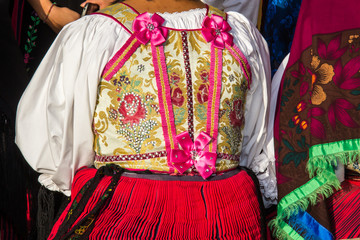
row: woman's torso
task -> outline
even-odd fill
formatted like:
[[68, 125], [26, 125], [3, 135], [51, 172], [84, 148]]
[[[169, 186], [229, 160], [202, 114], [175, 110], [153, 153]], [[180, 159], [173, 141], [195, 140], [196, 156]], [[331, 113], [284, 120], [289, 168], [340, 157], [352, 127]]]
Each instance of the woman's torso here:
[[[242, 132], [245, 124], [244, 113], [245, 102], [250, 79], [250, 70], [246, 60], [235, 45], [224, 44], [224, 49], [215, 46], [204, 39], [201, 23], [207, 15], [215, 14], [226, 20], [226, 14], [211, 7], [209, 12], [205, 9], [196, 9], [185, 12], [172, 14], [166, 13], [161, 15], [165, 20], [164, 26], [168, 27], [166, 42], [159, 47], [149, 44], [139, 46], [122, 65], [118, 67], [125, 55], [121, 55], [122, 51], [110, 61], [105, 69], [99, 86], [98, 99], [94, 117], [94, 131], [95, 135], [94, 148], [97, 155], [95, 163], [97, 167], [107, 163], [115, 163], [125, 168], [173, 173], [179, 166], [174, 168], [171, 153], [172, 149], [181, 150], [186, 143], [192, 145], [203, 131], [213, 139], [205, 145], [204, 152], [211, 152], [216, 154], [216, 172], [227, 171], [238, 166], [243, 140]], [[104, 11], [104, 13], [111, 14], [130, 30], [137, 13], [125, 5]], [[183, 141], [175, 136], [188, 132], [190, 138]], [[192, 166], [187, 172], [197, 172], [196, 167]], [[126, 44], [135, 45], [136, 39]]]

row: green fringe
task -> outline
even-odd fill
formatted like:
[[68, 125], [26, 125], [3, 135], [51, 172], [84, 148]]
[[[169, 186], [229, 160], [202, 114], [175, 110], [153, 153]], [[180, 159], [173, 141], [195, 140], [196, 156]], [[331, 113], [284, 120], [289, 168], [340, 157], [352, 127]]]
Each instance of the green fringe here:
[[334, 187], [336, 190], [340, 189], [340, 183], [336, 177], [336, 175], [332, 173], [327, 173], [333, 176], [329, 181], [308, 195], [304, 198], [300, 199], [296, 202], [295, 203], [288, 206], [277, 218], [283, 219], [283, 218], [287, 219], [291, 217], [292, 215], [297, 214], [300, 210], [305, 212], [309, 205], [309, 204], [314, 205], [316, 204], [319, 197], [326, 198], [330, 197], [333, 193]]
[[268, 224], [270, 228], [273, 232], [273, 236], [279, 239], [286, 239], [293, 240], [281, 227], [279, 222], [289, 219], [292, 215], [296, 214], [300, 211], [306, 211], [310, 204], [315, 205], [320, 196], [323, 198], [327, 198], [332, 195], [335, 188], [336, 190], [340, 189], [340, 183], [336, 176], [333, 172], [323, 171], [322, 174], [327, 174], [328, 179], [330, 177], [327, 182], [305, 197], [288, 206], [284, 211]]
[[277, 238], [275, 239], [286, 240], [292, 240], [294, 239], [281, 228], [280, 223], [281, 220], [277, 218], [276, 218], [272, 220], [271, 220], [268, 225], [272, 232], [273, 237]]
[[337, 167], [338, 163], [339, 162], [345, 165], [347, 165], [355, 162], [359, 160], [360, 155], [360, 151], [358, 150], [352, 150], [354, 151], [349, 151], [331, 154], [329, 155], [316, 156], [316, 157], [309, 158], [307, 165], [307, 169], [309, 173], [310, 178], [314, 177], [317, 174], [321, 174], [321, 172], [327, 169], [329, 169], [333, 167]]
[[[269, 223], [269, 227], [273, 232], [273, 236], [279, 239], [283, 240], [304, 239], [299, 235], [294, 233], [293, 229], [289, 230], [289, 226], [285, 221], [295, 214], [298, 214], [299, 211], [306, 211], [310, 204], [315, 206], [320, 196], [324, 199], [330, 197], [333, 193], [335, 188], [337, 190], [341, 188], [338, 180], [335, 174], [335, 169], [339, 163], [346, 165], [356, 162], [360, 159], [360, 150], [357, 146], [360, 144], [359, 139], [351, 139], [322, 145], [321, 144], [319, 149], [314, 149], [313, 156], [310, 155], [306, 168], [311, 179], [315, 177], [314, 181], [320, 185], [319, 187], [309, 194], [304, 197], [300, 198], [296, 201], [283, 209], [278, 208], [278, 214], [276, 218]], [[332, 147], [333, 143], [335, 147], [340, 144], [344, 146], [341, 152], [333, 152], [338, 150]], [[302, 192], [301, 187], [305, 187], [304, 185], [299, 187], [299, 191]], [[322, 152], [327, 152], [327, 155], [321, 155]], [[313, 184], [309, 183], [309, 187]], [[306, 188], [309, 190], [312, 188]]]

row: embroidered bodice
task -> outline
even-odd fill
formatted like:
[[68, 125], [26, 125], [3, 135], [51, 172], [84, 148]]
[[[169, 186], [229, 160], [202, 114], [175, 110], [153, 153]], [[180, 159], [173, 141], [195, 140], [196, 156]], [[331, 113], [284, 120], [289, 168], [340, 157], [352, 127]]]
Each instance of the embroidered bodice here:
[[[227, 32], [231, 29], [226, 20], [226, 14], [210, 6], [201, 29], [189, 30], [172, 29], [162, 26], [164, 19], [156, 13], [151, 16], [146, 13], [140, 14], [125, 4], [118, 4], [100, 12], [115, 18], [132, 35], [105, 67], [99, 86], [97, 103], [94, 116], [94, 130], [95, 136], [94, 147], [96, 154], [95, 164], [97, 167], [109, 163], [115, 163], [125, 168], [171, 173], [198, 172], [205, 178], [213, 173], [229, 170], [238, 166], [242, 145], [242, 131], [244, 127], [244, 110], [246, 95], [251, 79], [251, 72], [246, 59], [239, 49], [232, 43], [232, 36]], [[207, 138], [207, 142], [201, 142], [202, 137]]]

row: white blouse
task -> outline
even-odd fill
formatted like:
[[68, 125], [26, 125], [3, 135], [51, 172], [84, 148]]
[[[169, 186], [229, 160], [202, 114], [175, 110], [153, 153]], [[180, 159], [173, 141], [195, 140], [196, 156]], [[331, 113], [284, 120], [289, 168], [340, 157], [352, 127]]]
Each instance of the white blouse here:
[[226, 12], [232, 11], [237, 12], [242, 14], [248, 19], [255, 25], [257, 25], [259, 13], [260, 4], [260, 0], [200, 0], [203, 2], [209, 5], [213, 6]]
[[[25, 158], [34, 169], [40, 173], [39, 182], [51, 190], [62, 191], [65, 195], [70, 195], [72, 179], [76, 171], [83, 166], [92, 166], [94, 159], [92, 122], [97, 96], [97, 89], [101, 74], [106, 64], [111, 58], [122, 46], [130, 36], [116, 21], [101, 15], [90, 15], [82, 18], [64, 27], [44, 58], [23, 95], [18, 106], [16, 126], [16, 142]], [[241, 14], [233, 12], [228, 12], [228, 21], [232, 29], [230, 33], [234, 36], [234, 41], [248, 59], [252, 72], [252, 84], [247, 96], [245, 111], [245, 126], [243, 132], [243, 147], [239, 165], [248, 167], [254, 171], [258, 177], [266, 206], [276, 203], [277, 193], [273, 149], [272, 135], [268, 137], [268, 122], [270, 94], [270, 65], [267, 44], [255, 27]], [[207, 9], [194, 9], [186, 12], [160, 14], [166, 21], [164, 26], [182, 29], [196, 29], [200, 28]]]

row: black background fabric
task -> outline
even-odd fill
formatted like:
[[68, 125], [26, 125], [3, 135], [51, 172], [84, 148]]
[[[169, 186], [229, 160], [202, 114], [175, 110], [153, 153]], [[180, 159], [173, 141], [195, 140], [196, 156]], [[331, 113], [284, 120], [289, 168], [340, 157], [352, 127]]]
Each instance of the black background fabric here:
[[[15, 120], [17, 104], [30, 79], [55, 38], [56, 34], [45, 24], [41, 22], [38, 29], [38, 36], [31, 60], [26, 66], [24, 63], [24, 43], [27, 39], [26, 30], [34, 12], [29, 3], [25, 2], [21, 27], [22, 34], [20, 38], [20, 44], [15, 40], [11, 24], [11, 14], [13, 10], [13, 1], [7, 0], [0, 0], [0, 21], [2, 24], [0, 30], [0, 44], [1, 48], [0, 53], [1, 58], [0, 65], [0, 165], [0, 223], [1, 221], [0, 231], [5, 232], [5, 237], [7, 240], [18, 239], [28, 239], [26, 240], [38, 239], [37, 234], [36, 218], [37, 208], [37, 193], [40, 185], [37, 181], [38, 175], [25, 161], [15, 143]], [[58, 6], [66, 6], [80, 13], [81, 9], [80, 5], [82, 1], [65, 0], [56, 1]], [[27, 222], [27, 209], [30, 217]]]
[[9, 227], [3, 230], [9, 234], [9, 229], [21, 239], [26, 238], [26, 186], [25, 179], [29, 179], [27, 176], [26, 164], [21, 155], [14, 142], [14, 127], [16, 107], [19, 100], [28, 82], [28, 79], [22, 59], [22, 54], [13, 36], [9, 11], [11, 6], [9, 0], [0, 0], [0, 21], [2, 25], [0, 29], [0, 44], [1, 48], [0, 53], [1, 58], [0, 81], [0, 192], [0, 216], [3, 222], [7, 223]]

